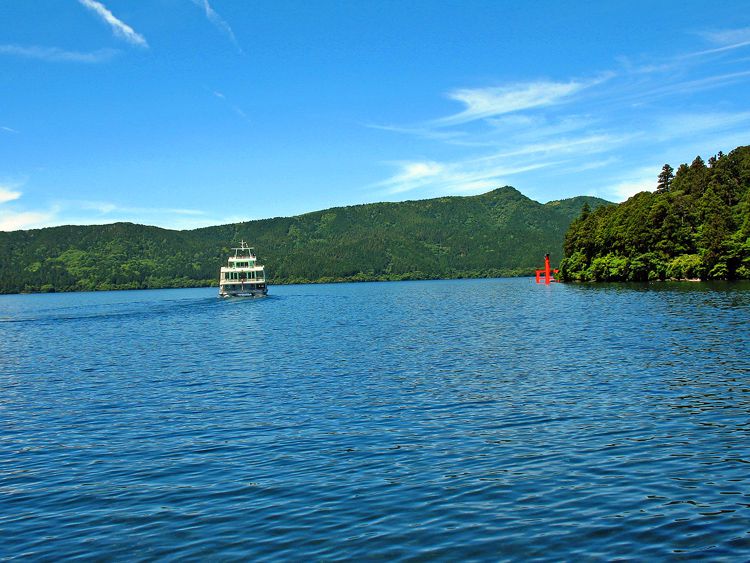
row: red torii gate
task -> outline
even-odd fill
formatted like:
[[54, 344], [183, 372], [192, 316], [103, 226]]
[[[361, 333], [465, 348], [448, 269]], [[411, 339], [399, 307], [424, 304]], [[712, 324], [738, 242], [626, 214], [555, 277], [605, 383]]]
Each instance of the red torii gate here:
[[549, 285], [552, 281], [557, 282], [557, 280], [552, 277], [552, 273], [556, 274], [560, 271], [557, 269], [552, 270], [550, 264], [550, 259], [549, 254], [545, 254], [545, 269], [536, 269], [536, 282], [537, 284], [541, 283], [541, 278], [543, 274], [545, 279], [544, 284]]

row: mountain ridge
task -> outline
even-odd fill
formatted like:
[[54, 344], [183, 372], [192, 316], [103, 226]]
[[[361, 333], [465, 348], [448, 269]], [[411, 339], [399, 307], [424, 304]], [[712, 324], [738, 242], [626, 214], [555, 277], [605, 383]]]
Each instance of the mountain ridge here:
[[270, 283], [289, 283], [477, 277], [529, 274], [547, 251], [561, 257], [564, 234], [585, 203], [594, 209], [610, 203], [597, 197], [581, 196], [539, 204], [514, 188], [507, 186], [474, 196], [446, 196], [431, 199], [358, 204], [325, 209], [288, 217], [278, 217], [185, 230], [176, 230], [125, 222], [102, 225], [70, 225], [0, 233], [0, 293], [215, 286], [219, 269], [233, 245], [244, 239], [256, 247], [260, 261], [267, 265]]

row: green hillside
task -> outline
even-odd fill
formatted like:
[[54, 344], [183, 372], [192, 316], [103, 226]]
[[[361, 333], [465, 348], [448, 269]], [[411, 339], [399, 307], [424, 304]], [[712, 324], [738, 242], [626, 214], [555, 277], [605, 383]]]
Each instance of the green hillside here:
[[430, 200], [368, 204], [329, 209], [288, 218], [276, 218], [183, 231], [123, 223], [99, 226], [65, 226], [0, 234], [0, 293], [206, 286], [217, 284], [218, 271], [232, 248], [243, 238], [254, 246], [260, 262], [265, 264], [270, 283], [283, 283], [354, 280], [385, 280], [496, 276], [526, 274], [539, 266], [546, 251], [561, 257], [564, 233], [586, 203], [595, 209], [608, 202], [597, 198], [579, 197], [540, 205], [509, 186], [479, 196], [438, 198]]
[[704, 279], [750, 279], [750, 145], [736, 149], [727, 155], [719, 154], [709, 159], [707, 164], [698, 156], [690, 165], [682, 164], [674, 174], [671, 166], [665, 165], [659, 177], [659, 186], [656, 192], [641, 192], [620, 205], [603, 207], [591, 212], [587, 211], [571, 225], [565, 241], [565, 257], [561, 264], [561, 279], [569, 281], [636, 281], [697, 278]]

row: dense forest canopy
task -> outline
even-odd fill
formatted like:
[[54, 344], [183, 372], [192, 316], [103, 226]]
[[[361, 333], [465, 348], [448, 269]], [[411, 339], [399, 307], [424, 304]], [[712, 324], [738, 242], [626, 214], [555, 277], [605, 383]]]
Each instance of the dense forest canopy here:
[[358, 280], [385, 280], [472, 277], [530, 274], [548, 252], [561, 257], [564, 234], [573, 219], [579, 215], [584, 203], [595, 209], [608, 202], [597, 198], [581, 197], [539, 204], [509, 186], [476, 196], [360, 205], [330, 209], [288, 218], [277, 218], [182, 231], [125, 223], [95, 226], [68, 226], [0, 233], [0, 293], [208, 286], [217, 284], [219, 267], [224, 264], [232, 246], [243, 239], [255, 247], [260, 262], [266, 265], [270, 283]]
[[581, 216], [573, 222], [566, 236], [560, 276], [565, 281], [638, 281], [676, 279], [750, 279], [750, 146], [742, 146], [725, 155], [720, 152], [706, 162], [698, 155], [691, 164], [681, 164], [676, 171], [666, 163], [658, 177], [658, 186], [656, 192], [641, 192], [620, 205], [600, 207], [596, 210], [584, 209]]

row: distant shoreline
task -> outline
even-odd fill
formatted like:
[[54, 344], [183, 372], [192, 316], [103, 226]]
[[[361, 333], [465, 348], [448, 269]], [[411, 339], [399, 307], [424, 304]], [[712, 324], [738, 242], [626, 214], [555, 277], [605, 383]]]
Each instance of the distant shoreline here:
[[[412, 281], [440, 281], [482, 279], [502, 279], [525, 278], [534, 279], [534, 273], [524, 272], [523, 273], [500, 275], [467, 275], [448, 277], [405, 277], [398, 279], [392, 279], [374, 276], [370, 277], [330, 278], [322, 278], [315, 280], [285, 280], [269, 282], [269, 286], [312, 285], [387, 282]], [[7, 295], [34, 295], [58, 293], [96, 293], [110, 291], [142, 291], [172, 289], [192, 289], [218, 287], [218, 283], [213, 280], [203, 284], [197, 283], [193, 285], [166, 285], [150, 287], [125, 287], [86, 289], [69, 289], [45, 291], [9, 292], [0, 293], [0, 297]], [[683, 279], [673, 279], [642, 281], [613, 281], [609, 282], [588, 280], [558, 281], [560, 283], [571, 285], [592, 285], [615, 284], [642, 285], [659, 284], [667, 282], [692, 283], [712, 283], [724, 281], [728, 283], [747, 280], [703, 280], [699, 278], [685, 278]]]
[[[289, 279], [269, 281], [269, 287], [289, 285], [313, 285], [337, 283], [380, 282], [415, 281], [432, 281], [466, 279], [492, 279], [533, 277], [533, 270], [523, 270], [521, 271], [493, 272], [488, 274], [476, 273], [463, 273], [452, 276], [429, 276], [419, 272], [394, 276], [381, 276], [357, 275], [344, 278], [321, 277], [315, 280]], [[190, 280], [196, 283], [182, 285], [170, 284], [142, 287], [121, 287], [77, 288], [53, 289], [45, 291], [32, 291], [2, 292], [0, 295], [26, 295], [56, 293], [78, 293], [112, 291], [129, 291], [175, 289], [182, 289], [218, 287], [217, 281], [211, 280]]]

